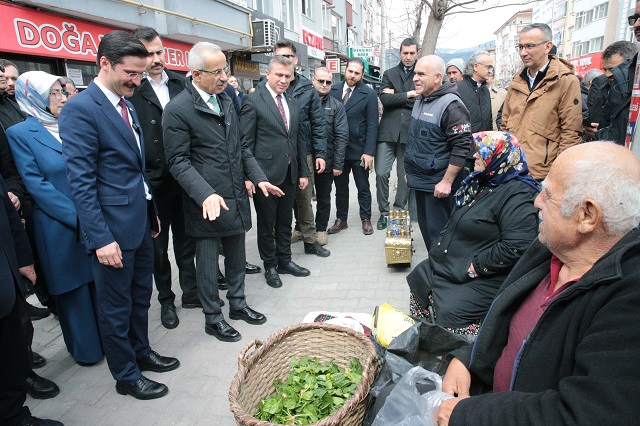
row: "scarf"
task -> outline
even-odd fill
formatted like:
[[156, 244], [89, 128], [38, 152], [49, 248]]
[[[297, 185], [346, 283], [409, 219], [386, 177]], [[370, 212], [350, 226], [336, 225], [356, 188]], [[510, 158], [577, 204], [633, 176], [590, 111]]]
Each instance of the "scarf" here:
[[21, 74], [16, 83], [16, 99], [21, 109], [27, 114], [35, 118], [55, 137], [59, 140], [58, 118], [51, 113], [48, 108], [50, 104], [50, 94], [51, 86], [58, 80], [64, 89], [64, 83], [61, 77], [52, 75], [42, 71], [30, 71]]

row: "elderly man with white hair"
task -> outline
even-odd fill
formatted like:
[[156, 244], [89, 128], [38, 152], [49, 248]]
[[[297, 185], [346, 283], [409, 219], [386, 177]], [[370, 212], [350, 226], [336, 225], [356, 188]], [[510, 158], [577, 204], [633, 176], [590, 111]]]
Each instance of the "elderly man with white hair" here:
[[608, 142], [592, 142], [567, 149], [555, 160], [535, 202], [540, 214], [540, 234], [507, 278], [492, 305], [474, 346], [456, 351], [443, 381], [443, 390], [457, 396], [442, 403], [437, 414], [438, 425], [493, 425], [506, 424], [535, 425], [638, 424], [638, 408], [634, 403], [640, 378], [640, 310], [640, 160], [627, 149]]

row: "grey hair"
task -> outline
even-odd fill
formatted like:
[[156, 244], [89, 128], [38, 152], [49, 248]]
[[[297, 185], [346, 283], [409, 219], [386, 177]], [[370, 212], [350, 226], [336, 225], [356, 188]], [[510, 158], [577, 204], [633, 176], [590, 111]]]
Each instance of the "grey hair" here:
[[468, 76], [472, 76], [473, 74], [474, 69], [474, 65], [480, 63], [479, 58], [486, 55], [486, 56], [490, 58], [490, 56], [488, 52], [483, 50], [481, 50], [473, 53], [473, 54], [469, 59], [466, 64], [465, 67], [463, 74]]
[[604, 225], [608, 236], [622, 236], [640, 224], [640, 180], [634, 176], [622, 165], [614, 161], [604, 160], [612, 157], [605, 154], [577, 161], [571, 165], [571, 176], [565, 184], [566, 188], [560, 207], [561, 214], [565, 217], [570, 217], [578, 206], [584, 206], [585, 200], [589, 198], [595, 200], [602, 208]]
[[538, 29], [542, 32], [544, 39], [545, 43], [547, 41], [552, 41], [552, 38], [553, 40], [551, 28], [546, 24], [542, 23], [534, 23], [527, 25], [520, 30], [520, 34], [531, 31], [531, 30]]
[[268, 64], [267, 71], [271, 72], [275, 64], [279, 64], [285, 66], [290, 67], [294, 66], [291, 60], [284, 56], [278, 55], [274, 55], [270, 60]]
[[605, 73], [601, 70], [602, 69], [596, 68], [588, 71], [585, 75], [583, 79], [583, 83], [586, 87], [590, 86], [594, 78], [595, 78]]
[[191, 72], [198, 69], [204, 69], [206, 66], [207, 57], [207, 53], [221, 52], [221, 48], [217, 45], [209, 42], [197, 42], [192, 48], [189, 53], [188, 63], [188, 67]]

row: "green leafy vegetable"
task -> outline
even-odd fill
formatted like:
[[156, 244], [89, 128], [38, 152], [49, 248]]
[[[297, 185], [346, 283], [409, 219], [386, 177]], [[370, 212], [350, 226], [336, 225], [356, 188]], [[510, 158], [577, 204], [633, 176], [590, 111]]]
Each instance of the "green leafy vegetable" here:
[[362, 378], [363, 367], [357, 358], [351, 358], [349, 366], [343, 370], [332, 361], [324, 364], [320, 363], [317, 358], [306, 357], [300, 358], [293, 357], [291, 361], [292, 370], [284, 382], [279, 379], [274, 380], [275, 391], [270, 397], [262, 398], [258, 406], [258, 413], [253, 416], [258, 419], [276, 423], [302, 425], [314, 423], [336, 412], [354, 393]]

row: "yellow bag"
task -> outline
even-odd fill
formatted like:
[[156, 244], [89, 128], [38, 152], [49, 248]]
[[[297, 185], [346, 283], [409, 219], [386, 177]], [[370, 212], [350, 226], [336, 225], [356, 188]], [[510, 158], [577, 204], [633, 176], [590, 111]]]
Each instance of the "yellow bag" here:
[[412, 326], [415, 322], [412, 318], [408, 316], [401, 311], [394, 308], [389, 303], [384, 303], [384, 304], [375, 308], [372, 318], [372, 334], [384, 348], [389, 346], [393, 339]]

